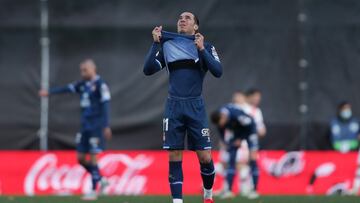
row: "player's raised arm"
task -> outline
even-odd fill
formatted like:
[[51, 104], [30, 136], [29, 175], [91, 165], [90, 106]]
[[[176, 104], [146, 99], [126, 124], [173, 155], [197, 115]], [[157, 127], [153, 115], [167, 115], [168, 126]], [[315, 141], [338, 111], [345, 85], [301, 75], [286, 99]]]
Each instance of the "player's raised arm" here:
[[216, 77], [218, 78], [221, 77], [222, 73], [222, 66], [220, 62], [219, 58], [215, 49], [213, 46], [208, 47], [210, 48], [205, 47], [204, 42], [204, 36], [199, 33], [198, 32], [195, 36], [195, 43], [199, 51], [200, 56], [204, 63], [205, 63], [205, 67]]
[[153, 31], [152, 32], [153, 39], [154, 41], [145, 59], [145, 63], [144, 66], [143, 71], [145, 75], [151, 75], [161, 70], [165, 65], [164, 58], [161, 49], [160, 41], [161, 35], [162, 26], [158, 26], [160, 27], [155, 27]]
[[51, 88], [48, 90], [43, 89], [39, 90], [39, 96], [44, 97], [51, 96], [49, 95], [56, 94], [71, 93], [75, 93], [77, 92], [76, 88], [77, 84], [75, 81], [75, 83], [71, 83], [65, 86], [55, 87]]

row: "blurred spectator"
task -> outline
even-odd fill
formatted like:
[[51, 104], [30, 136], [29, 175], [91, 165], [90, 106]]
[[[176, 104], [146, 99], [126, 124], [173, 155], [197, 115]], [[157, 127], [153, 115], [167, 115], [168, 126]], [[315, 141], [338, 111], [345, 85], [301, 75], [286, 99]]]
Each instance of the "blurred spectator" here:
[[337, 114], [335, 118], [333, 118], [330, 124], [331, 130], [330, 128], [331, 133], [330, 138], [332, 143], [333, 149], [344, 153], [348, 152], [352, 150], [357, 150], [359, 146], [360, 133], [359, 128], [359, 123], [358, 119], [353, 116], [352, 111], [351, 104], [345, 101], [340, 103], [337, 108]]

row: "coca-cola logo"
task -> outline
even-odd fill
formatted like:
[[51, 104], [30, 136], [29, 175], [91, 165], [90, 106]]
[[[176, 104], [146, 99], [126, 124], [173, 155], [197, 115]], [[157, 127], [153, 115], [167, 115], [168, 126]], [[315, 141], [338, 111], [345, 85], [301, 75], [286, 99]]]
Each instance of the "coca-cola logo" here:
[[[26, 195], [32, 195], [44, 193], [63, 194], [72, 194], [80, 192], [85, 193], [91, 189], [91, 176], [78, 164], [71, 165], [67, 164], [59, 164], [57, 155], [50, 153], [42, 156], [35, 161], [26, 175], [24, 182], [24, 191]], [[110, 185], [103, 191], [107, 194], [115, 194], [136, 195], [145, 193], [148, 177], [141, 175], [141, 171], [147, 168], [152, 164], [154, 159], [141, 153], [133, 158], [131, 156], [124, 154], [106, 154], [99, 159], [99, 166], [103, 175], [108, 178]]]

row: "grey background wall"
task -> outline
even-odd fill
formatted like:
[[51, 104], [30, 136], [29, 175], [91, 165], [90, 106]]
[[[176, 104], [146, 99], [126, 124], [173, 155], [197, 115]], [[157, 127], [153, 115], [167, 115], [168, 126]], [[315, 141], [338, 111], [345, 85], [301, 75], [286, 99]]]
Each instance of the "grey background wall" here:
[[[335, 107], [338, 102], [345, 99], [353, 103], [355, 114], [360, 115], [360, 66], [360, 1], [354, 0], [211, 0], [174, 1], [156, 0], [151, 1], [141, 0], [64, 0], [60, 1], [50, 0], [49, 5], [51, 46], [50, 51], [51, 67], [50, 80], [52, 86], [65, 84], [79, 79], [78, 64], [84, 58], [94, 58], [98, 65], [100, 73], [109, 84], [113, 98], [111, 105], [111, 123], [114, 133], [114, 139], [107, 144], [110, 149], [160, 149], [162, 140], [161, 131], [163, 107], [167, 93], [167, 75], [165, 71], [151, 77], [145, 77], [142, 73], [143, 59], [151, 44], [151, 30], [156, 25], [163, 25], [164, 29], [174, 32], [177, 18], [181, 11], [189, 10], [195, 12], [200, 18], [201, 30], [206, 39], [216, 46], [224, 67], [224, 76], [220, 79], [215, 79], [209, 73], [204, 84], [204, 95], [209, 112], [229, 101], [234, 90], [256, 87], [263, 91], [263, 99], [262, 107], [268, 129], [268, 135], [260, 141], [263, 149], [277, 149], [296, 150], [301, 148], [312, 149], [330, 149], [326, 133], [327, 124], [335, 112]], [[0, 0], [0, 149], [39, 149], [38, 137], [40, 101], [36, 93], [40, 85], [39, 0]], [[75, 134], [79, 127], [79, 103], [77, 95], [51, 96], [50, 103], [49, 149], [73, 149]], [[309, 63], [305, 71], [299, 67], [299, 60], [305, 56]], [[309, 108], [304, 118], [299, 110], [299, 106], [304, 103]], [[299, 89], [299, 82], [307, 82], [307, 91], [303, 92]], [[299, 22], [298, 14], [302, 12], [307, 16], [304, 22]], [[306, 139], [301, 138], [300, 131], [306, 127]], [[212, 132], [216, 140], [216, 131]]]

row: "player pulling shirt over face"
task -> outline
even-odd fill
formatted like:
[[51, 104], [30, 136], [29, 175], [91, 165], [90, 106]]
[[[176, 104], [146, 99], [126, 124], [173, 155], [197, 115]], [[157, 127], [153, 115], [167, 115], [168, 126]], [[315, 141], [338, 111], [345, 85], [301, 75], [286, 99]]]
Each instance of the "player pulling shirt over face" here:
[[154, 42], [145, 60], [145, 64], [143, 70], [145, 75], [151, 75], [165, 68], [169, 73], [169, 94], [166, 105], [163, 121], [163, 127], [164, 139], [163, 148], [169, 150], [169, 183], [174, 203], [182, 203], [182, 183], [183, 179], [182, 168], [182, 150], [184, 150], [184, 144], [185, 136], [188, 136], [188, 143], [189, 149], [196, 151], [199, 159], [204, 186], [204, 202], [208, 203], [212, 203], [212, 188], [214, 180], [214, 168], [210, 152], [211, 146], [209, 127], [204, 102], [202, 96], [202, 88], [204, 77], [209, 70], [216, 78], [222, 76], [222, 67], [219, 59], [214, 47], [208, 43], [204, 43], [204, 37], [198, 32], [199, 22], [196, 16], [189, 12], [184, 12], [179, 17], [177, 25], [178, 29], [178, 33], [171, 33], [162, 31], [162, 27], [155, 27], [152, 33]]
[[162, 37], [160, 42], [154, 42], [146, 58], [144, 69], [145, 75], [151, 75], [165, 68], [168, 68], [169, 74], [169, 96], [173, 97], [186, 99], [200, 97], [202, 93], [203, 80], [208, 70], [216, 77], [220, 77], [222, 74], [222, 69], [220, 61], [214, 46], [207, 43], [204, 44], [204, 50], [198, 50], [194, 44], [195, 36], [193, 35], [186, 35], [173, 33], [162, 31], [161, 34]]

